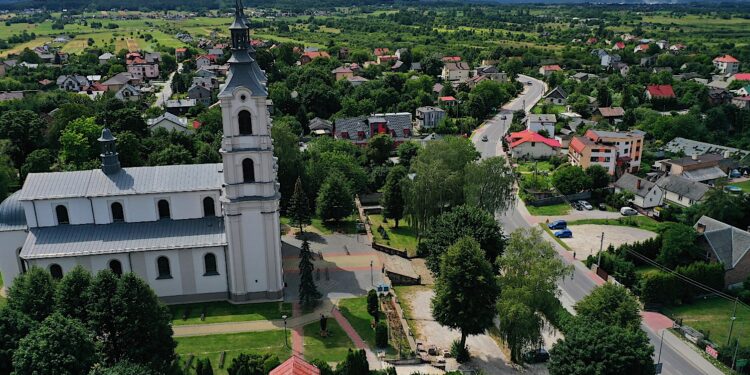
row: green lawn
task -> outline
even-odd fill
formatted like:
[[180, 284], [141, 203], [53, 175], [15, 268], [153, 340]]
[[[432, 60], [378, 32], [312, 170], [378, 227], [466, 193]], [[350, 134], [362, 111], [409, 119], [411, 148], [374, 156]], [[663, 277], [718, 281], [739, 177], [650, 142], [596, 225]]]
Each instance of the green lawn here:
[[564, 105], [560, 105], [546, 104], [541, 103], [536, 105], [532, 108], [532, 114], [557, 114], [562, 113], [566, 111], [566, 107]]
[[746, 180], [748, 181], [745, 181], [737, 183], [731, 183], [730, 185], [738, 186], [739, 187], [745, 192], [750, 193], [750, 180]]
[[[201, 324], [231, 322], [281, 319], [281, 315], [291, 315], [291, 303], [273, 302], [234, 305], [224, 301], [217, 302], [199, 303], [169, 306], [171, 312], [173, 317], [173, 325], [180, 325]], [[205, 322], [200, 320], [200, 316], [205, 306], [206, 316]], [[183, 319], [183, 315], [187, 308], [189, 310], [188, 319]]]
[[318, 359], [328, 362], [339, 362], [345, 359], [349, 348], [356, 349], [354, 344], [334, 319], [330, 317], [327, 321], [328, 337], [321, 337], [319, 322], [312, 323], [303, 327], [304, 337], [305, 358], [309, 360]]
[[568, 225], [597, 224], [602, 225], [630, 226], [658, 233], [662, 230], [664, 224], [644, 216], [634, 216], [632, 217], [626, 217], [614, 219], [585, 219], [568, 222]]
[[357, 218], [354, 214], [348, 218], [338, 223], [330, 222], [325, 222], [319, 218], [313, 218], [311, 226], [318, 230], [321, 234], [331, 234], [337, 232], [347, 234], [356, 234], [356, 226]]
[[[214, 374], [221, 375], [227, 374], [226, 368], [231, 364], [231, 359], [242, 353], [255, 353], [260, 354], [269, 353], [277, 355], [282, 362], [291, 356], [291, 351], [285, 346], [284, 337], [284, 330], [267, 331], [229, 334], [174, 338], [177, 343], [176, 352], [184, 362], [191, 354], [198, 358], [209, 358], [214, 370]], [[222, 350], [227, 352], [223, 370], [219, 368], [219, 361]], [[288, 331], [286, 340], [290, 340]], [[196, 363], [194, 358], [192, 366]], [[288, 341], [290, 346], [292, 341]]]
[[[672, 318], [683, 318], [683, 323], [696, 329], [708, 334], [711, 341], [722, 346], [726, 344], [730, 325], [730, 320], [735, 302], [720, 298], [708, 298], [710, 299], [698, 300], [694, 303], [682, 306], [665, 308], [665, 313]], [[741, 345], [745, 346], [750, 345], [750, 309], [740, 304], [737, 309], [737, 318], [735, 322], [732, 337], [739, 337]]]
[[538, 161], [536, 162], [524, 162], [518, 163], [516, 170], [522, 173], [527, 172], [532, 173], [535, 169], [539, 172], [548, 171], [552, 171], [552, 165], [547, 161]]
[[529, 205], [526, 206], [530, 214], [536, 216], [557, 216], [566, 215], [569, 211], [571, 207], [566, 203], [561, 203], [554, 205], [537, 207]]
[[[368, 215], [375, 242], [379, 243], [398, 249], [406, 250], [409, 255], [416, 255], [417, 241], [417, 237], [415, 232], [404, 219], [400, 220], [398, 228], [394, 228], [395, 222], [390, 219], [384, 224], [382, 215], [378, 214]], [[388, 236], [387, 240], [383, 238], [382, 234], [378, 230], [379, 226], [383, 226]]]
[[[376, 349], [375, 331], [371, 326], [372, 317], [367, 311], [367, 298], [363, 296], [363, 297], [343, 299], [339, 302], [339, 309], [363, 340], [374, 350]], [[386, 315], [381, 311], [380, 316], [380, 321], [386, 321]], [[393, 349], [389, 347], [388, 353]]]

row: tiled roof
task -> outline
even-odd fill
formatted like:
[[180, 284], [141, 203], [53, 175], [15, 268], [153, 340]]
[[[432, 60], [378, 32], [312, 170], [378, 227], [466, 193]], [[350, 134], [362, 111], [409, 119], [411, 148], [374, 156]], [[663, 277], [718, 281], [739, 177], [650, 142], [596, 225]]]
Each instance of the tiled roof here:
[[[655, 183], [649, 181], [628, 173], [626, 173], [619, 178], [614, 184], [614, 186], [621, 189], [632, 193], [637, 196], [641, 197], [645, 197], [653, 187]], [[640, 188], [638, 188], [638, 181], [640, 181]]]
[[51, 258], [148, 251], [171, 249], [202, 248], [206, 247], [223, 246], [227, 243], [222, 217], [209, 217], [205, 218], [181, 220], [165, 220], [130, 223], [115, 223], [104, 225], [88, 224], [30, 228], [20, 256], [25, 259]]
[[692, 156], [681, 157], [681, 158], [668, 160], [667, 162], [671, 164], [683, 166], [689, 166], [699, 164], [712, 163], [717, 162], [723, 158], [723, 156], [718, 154], [705, 154], [703, 155], [699, 155], [694, 160]]
[[555, 64], [556, 65], [548, 65], [542, 66], [542, 69], [546, 71], [561, 71], [562, 69], [560, 66]]
[[560, 148], [561, 146], [560, 142], [554, 139], [547, 138], [535, 132], [527, 130], [518, 132], [512, 133], [507, 136], [510, 148], [514, 148], [522, 144], [529, 142], [533, 142], [542, 143], [554, 148]]
[[703, 235], [714, 252], [720, 262], [724, 264], [725, 269], [732, 269], [745, 257], [750, 249], [750, 233], [740, 229], [706, 216], [702, 216], [695, 225], [697, 229], [699, 224], [705, 226]]
[[387, 113], [385, 114], [374, 114], [370, 116], [363, 116], [351, 118], [337, 119], [335, 122], [335, 133], [338, 138], [344, 138], [341, 133], [347, 133], [349, 139], [358, 139], [361, 131], [363, 135], [362, 139], [368, 139], [372, 137], [370, 126], [371, 123], [380, 123], [385, 121], [390, 135], [394, 138], [403, 138], [411, 136], [412, 124], [411, 113]]
[[270, 371], [269, 375], [319, 375], [320, 371], [317, 367], [305, 361], [301, 358], [295, 355], [294, 355], [277, 367]]
[[728, 55], [725, 55], [717, 57], [713, 60], [714, 62], [731, 63], [739, 63], [739, 60], [738, 60], [732, 56], [727, 54]]
[[750, 81], [750, 73], [738, 73], [734, 75], [734, 79], [737, 80], [746, 81]]
[[115, 174], [107, 175], [99, 169], [91, 170], [64, 172], [36, 173], [29, 174], [25, 182], [18, 199], [23, 201], [28, 200], [82, 197], [94, 197], [193, 191], [220, 190], [223, 182], [223, 167], [221, 163], [211, 164], [177, 165], [145, 167], [123, 168]]
[[528, 123], [529, 122], [550, 122], [554, 123], [558, 120], [554, 114], [530, 114], [527, 118]]
[[554, 95], [557, 97], [564, 99], [568, 96], [564, 89], [562, 87], [558, 86], [552, 90], [544, 96], [544, 98], [548, 98], [553, 96]]
[[659, 98], [674, 98], [675, 94], [673, 89], [671, 85], [648, 85], [647, 90], [652, 97]]
[[665, 190], [690, 199], [694, 201], [698, 201], [702, 199], [706, 193], [710, 190], [710, 186], [702, 183], [689, 180], [681, 176], [675, 175], [668, 175], [657, 180], [656, 184]]
[[624, 116], [624, 109], [621, 107], [599, 107], [598, 110], [603, 117], [620, 117]]
[[447, 70], [451, 71], [462, 70], [469, 70], [470, 68], [468, 64], [464, 62], [449, 62], [444, 64], [444, 66]]

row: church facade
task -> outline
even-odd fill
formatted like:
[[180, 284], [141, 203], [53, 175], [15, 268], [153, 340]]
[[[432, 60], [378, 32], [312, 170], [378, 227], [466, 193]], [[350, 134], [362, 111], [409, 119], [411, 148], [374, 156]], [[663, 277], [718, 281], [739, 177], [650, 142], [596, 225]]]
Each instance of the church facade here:
[[223, 117], [222, 163], [128, 168], [120, 168], [115, 137], [106, 128], [99, 139], [102, 149], [102, 168], [94, 170], [29, 174], [22, 188], [0, 204], [0, 271], [5, 285], [9, 286], [15, 277], [32, 267], [46, 268], [57, 279], [79, 264], [94, 273], [107, 268], [116, 273], [133, 272], [148, 282], [160, 298], [168, 303], [226, 300], [238, 303], [283, 298], [284, 281], [282, 268], [278, 186], [270, 132], [271, 124], [266, 105], [267, 92], [265, 75], [256, 62], [249, 35], [249, 24], [239, 4], [231, 27], [232, 49], [229, 75], [218, 96]]

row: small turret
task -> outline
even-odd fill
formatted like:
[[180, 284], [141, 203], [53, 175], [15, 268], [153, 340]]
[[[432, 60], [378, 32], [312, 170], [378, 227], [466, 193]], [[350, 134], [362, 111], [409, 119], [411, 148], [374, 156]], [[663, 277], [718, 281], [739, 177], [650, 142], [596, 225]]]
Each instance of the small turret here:
[[121, 168], [115, 144], [116, 138], [111, 134], [110, 129], [104, 128], [101, 137], [97, 139], [100, 142], [102, 151], [101, 155], [102, 161], [102, 169], [104, 173], [108, 175], [117, 173]]

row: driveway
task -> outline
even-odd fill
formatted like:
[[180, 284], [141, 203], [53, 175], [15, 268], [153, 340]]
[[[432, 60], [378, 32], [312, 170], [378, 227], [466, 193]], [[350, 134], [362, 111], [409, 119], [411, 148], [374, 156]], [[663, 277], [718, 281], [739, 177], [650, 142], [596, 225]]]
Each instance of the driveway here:
[[573, 225], [568, 227], [573, 233], [573, 238], [566, 238], [561, 240], [576, 252], [577, 258], [583, 259], [589, 255], [593, 255], [598, 253], [601, 241], [601, 236], [604, 232], [604, 240], [602, 249], [606, 250], [610, 244], [616, 248], [623, 244], [637, 242], [656, 237], [656, 233], [638, 228], [626, 226], [602, 225], [596, 225], [587, 224], [583, 225]]

